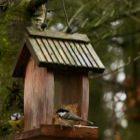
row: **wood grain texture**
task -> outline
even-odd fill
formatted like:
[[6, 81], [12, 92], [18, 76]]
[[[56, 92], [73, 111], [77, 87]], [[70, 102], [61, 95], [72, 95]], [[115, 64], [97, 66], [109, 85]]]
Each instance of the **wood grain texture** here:
[[88, 119], [88, 115], [89, 103], [89, 84], [88, 75], [82, 75], [81, 80], [81, 99], [80, 97], [81, 103], [80, 105], [81, 109], [80, 107], [81, 113], [81, 117], [86, 120]]
[[[12, 75], [16, 77], [23, 77], [25, 72], [25, 68], [27, 64], [29, 57], [32, 56], [34, 60], [39, 67], [47, 67], [48, 69], [55, 70], [66, 70], [80, 72], [80, 71], [85, 72], [83, 71], [87, 72], [92, 71], [96, 73], [103, 73], [103, 72], [105, 68], [100, 59], [94, 50], [90, 42], [83, 42], [82, 40], [82, 36], [80, 40], [67, 40], [65, 36], [61, 37], [62, 36], [52, 31], [42, 32], [41, 32], [33, 30], [30, 31], [32, 32], [27, 35], [23, 46], [16, 61]], [[58, 38], [55, 38], [56, 34], [57, 34]], [[74, 34], [70, 35], [67, 36], [74, 36]], [[39, 36], [38, 35], [38, 34], [44, 34]], [[52, 32], [53, 34], [49, 36]]]
[[65, 73], [63, 70], [63, 73], [55, 73], [55, 100], [54, 98], [55, 104], [55, 108], [58, 108], [63, 106], [64, 105], [74, 104], [77, 103], [78, 105], [77, 111], [78, 115], [82, 117], [83, 119], [87, 119], [88, 118], [88, 114], [89, 98], [89, 86], [88, 75], [84, 73], [80, 74], [76, 73]]
[[28, 63], [26, 70], [25, 80], [24, 93], [24, 106], [25, 124], [25, 130], [31, 130], [31, 129], [39, 127], [39, 124], [43, 123], [50, 124], [52, 123], [53, 114], [53, 110], [54, 102], [53, 104], [54, 94], [54, 76], [52, 72], [47, 71], [47, 69], [45, 68], [40, 68], [37, 66], [32, 58], [30, 58], [30, 60]]
[[59, 125], [45, 125], [41, 124], [39, 128], [28, 131], [22, 132], [24, 133], [19, 133], [15, 134], [14, 139], [15, 140], [54, 140], [58, 139], [65, 140], [97, 140], [98, 138], [98, 128], [96, 127], [75, 127], [75, 129], [73, 129], [70, 127], [63, 127], [63, 129], [61, 129]]
[[55, 31], [47, 30], [43, 32], [41, 32], [35, 29], [36, 28], [29, 27], [28, 26], [27, 31], [30, 36], [46, 37], [45, 38], [47, 37], [48, 38], [62, 39], [65, 40], [63, 39], [67, 40], [72, 40], [86, 42], [90, 42], [89, 37], [88, 39], [87, 35], [83, 34], [77, 34], [79, 33], [72, 34], [68, 34], [63, 32]]
[[23, 47], [21, 47], [19, 51], [20, 53], [18, 55], [15, 63], [12, 71], [11, 74], [13, 77], [21, 77], [22, 74], [22, 78], [24, 76], [26, 67], [24, 66], [26, 66], [31, 55], [31, 54], [27, 48], [26, 44], [24, 44]]
[[99, 69], [100, 68], [104, 69], [105, 68], [103, 64], [98, 56], [94, 50], [91, 44], [89, 43], [86, 45], [88, 50], [92, 56], [93, 57], [93, 61], [94, 59], [97, 65]]
[[[28, 40], [29, 40], [28, 46], [31, 46], [29, 47], [28, 47], [30, 51], [31, 51], [31, 54], [35, 56], [35, 59], [37, 56], [37, 60], [40, 62], [41, 61], [42, 62], [46, 62], [45, 56], [41, 54], [43, 53], [42, 52], [38, 43], [36, 39], [32, 38], [29, 38], [29, 39], [28, 38], [26, 42], [28, 42]], [[31, 45], [29, 45], [30, 44], [31, 42]]]

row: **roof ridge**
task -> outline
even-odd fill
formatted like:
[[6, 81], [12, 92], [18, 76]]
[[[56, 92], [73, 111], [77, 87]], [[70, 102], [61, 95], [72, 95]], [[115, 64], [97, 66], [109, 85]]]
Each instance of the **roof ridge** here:
[[87, 42], [87, 43], [90, 42], [90, 41], [86, 34], [81, 34], [77, 33], [71, 34], [65, 33], [63, 32], [50, 30], [40, 31], [32, 27], [27, 27], [27, 32], [29, 36], [37, 36], [47, 38], [52, 38], [66, 40], [71, 40], [75, 41], [74, 40], [76, 41]]

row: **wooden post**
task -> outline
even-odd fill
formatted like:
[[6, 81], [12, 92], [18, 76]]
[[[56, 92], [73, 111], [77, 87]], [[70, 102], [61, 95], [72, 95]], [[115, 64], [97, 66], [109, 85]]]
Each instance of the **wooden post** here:
[[88, 115], [89, 103], [89, 82], [87, 74], [86, 77], [84, 74], [81, 78], [81, 105], [80, 103], [81, 110], [80, 108], [81, 112], [81, 117], [86, 120], [88, 119]]

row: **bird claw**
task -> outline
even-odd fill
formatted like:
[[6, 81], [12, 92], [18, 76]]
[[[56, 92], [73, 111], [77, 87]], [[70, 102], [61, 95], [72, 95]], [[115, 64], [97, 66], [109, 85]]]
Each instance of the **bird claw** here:
[[68, 125], [60, 124], [60, 129], [63, 130], [63, 127], [68, 127]]
[[60, 129], [63, 130], [63, 127], [71, 127], [73, 131], [75, 131], [75, 127], [72, 125], [64, 125], [60, 124]]
[[60, 129], [63, 130], [63, 125], [60, 124]]
[[75, 131], [75, 127], [73, 126], [72, 125], [72, 130]]

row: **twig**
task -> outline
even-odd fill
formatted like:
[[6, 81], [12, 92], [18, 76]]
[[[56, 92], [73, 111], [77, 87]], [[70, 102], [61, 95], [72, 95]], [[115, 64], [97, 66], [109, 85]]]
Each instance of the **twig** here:
[[90, 79], [96, 78], [100, 78], [107, 75], [111, 74], [118, 71], [123, 68], [136, 61], [139, 59], [140, 59], [140, 51], [138, 54], [138, 56], [136, 56], [132, 61], [131, 57], [129, 57], [127, 63], [126, 63], [123, 65], [117, 68], [116, 69], [106, 73], [93, 76], [89, 76]]
[[[119, 20], [123, 18], [127, 18], [131, 15], [129, 14], [134, 15], [135, 15], [140, 13], [140, 8], [139, 8], [132, 10], [124, 12], [125, 13], [120, 12], [122, 13], [116, 17], [120, 17], [119, 18]], [[118, 18], [115, 17], [115, 18], [110, 19], [108, 18], [103, 22], [97, 25], [98, 26], [94, 26], [93, 25], [92, 30], [94, 30], [104, 25], [104, 24], [108, 24], [114, 21], [118, 20]]]
[[[75, 13], [69, 21], [68, 25], [69, 23], [69, 27], [75, 19], [81, 11], [87, 7], [87, 6], [91, 4], [89, 3], [85, 5], [82, 5]], [[67, 30], [67, 26], [66, 26], [63, 31], [65, 32]]]
[[68, 15], [67, 14], [65, 5], [64, 0], [60, 0], [62, 1], [62, 3], [64, 14], [66, 19], [67, 27], [70, 28], [69, 20], [68, 19]]

